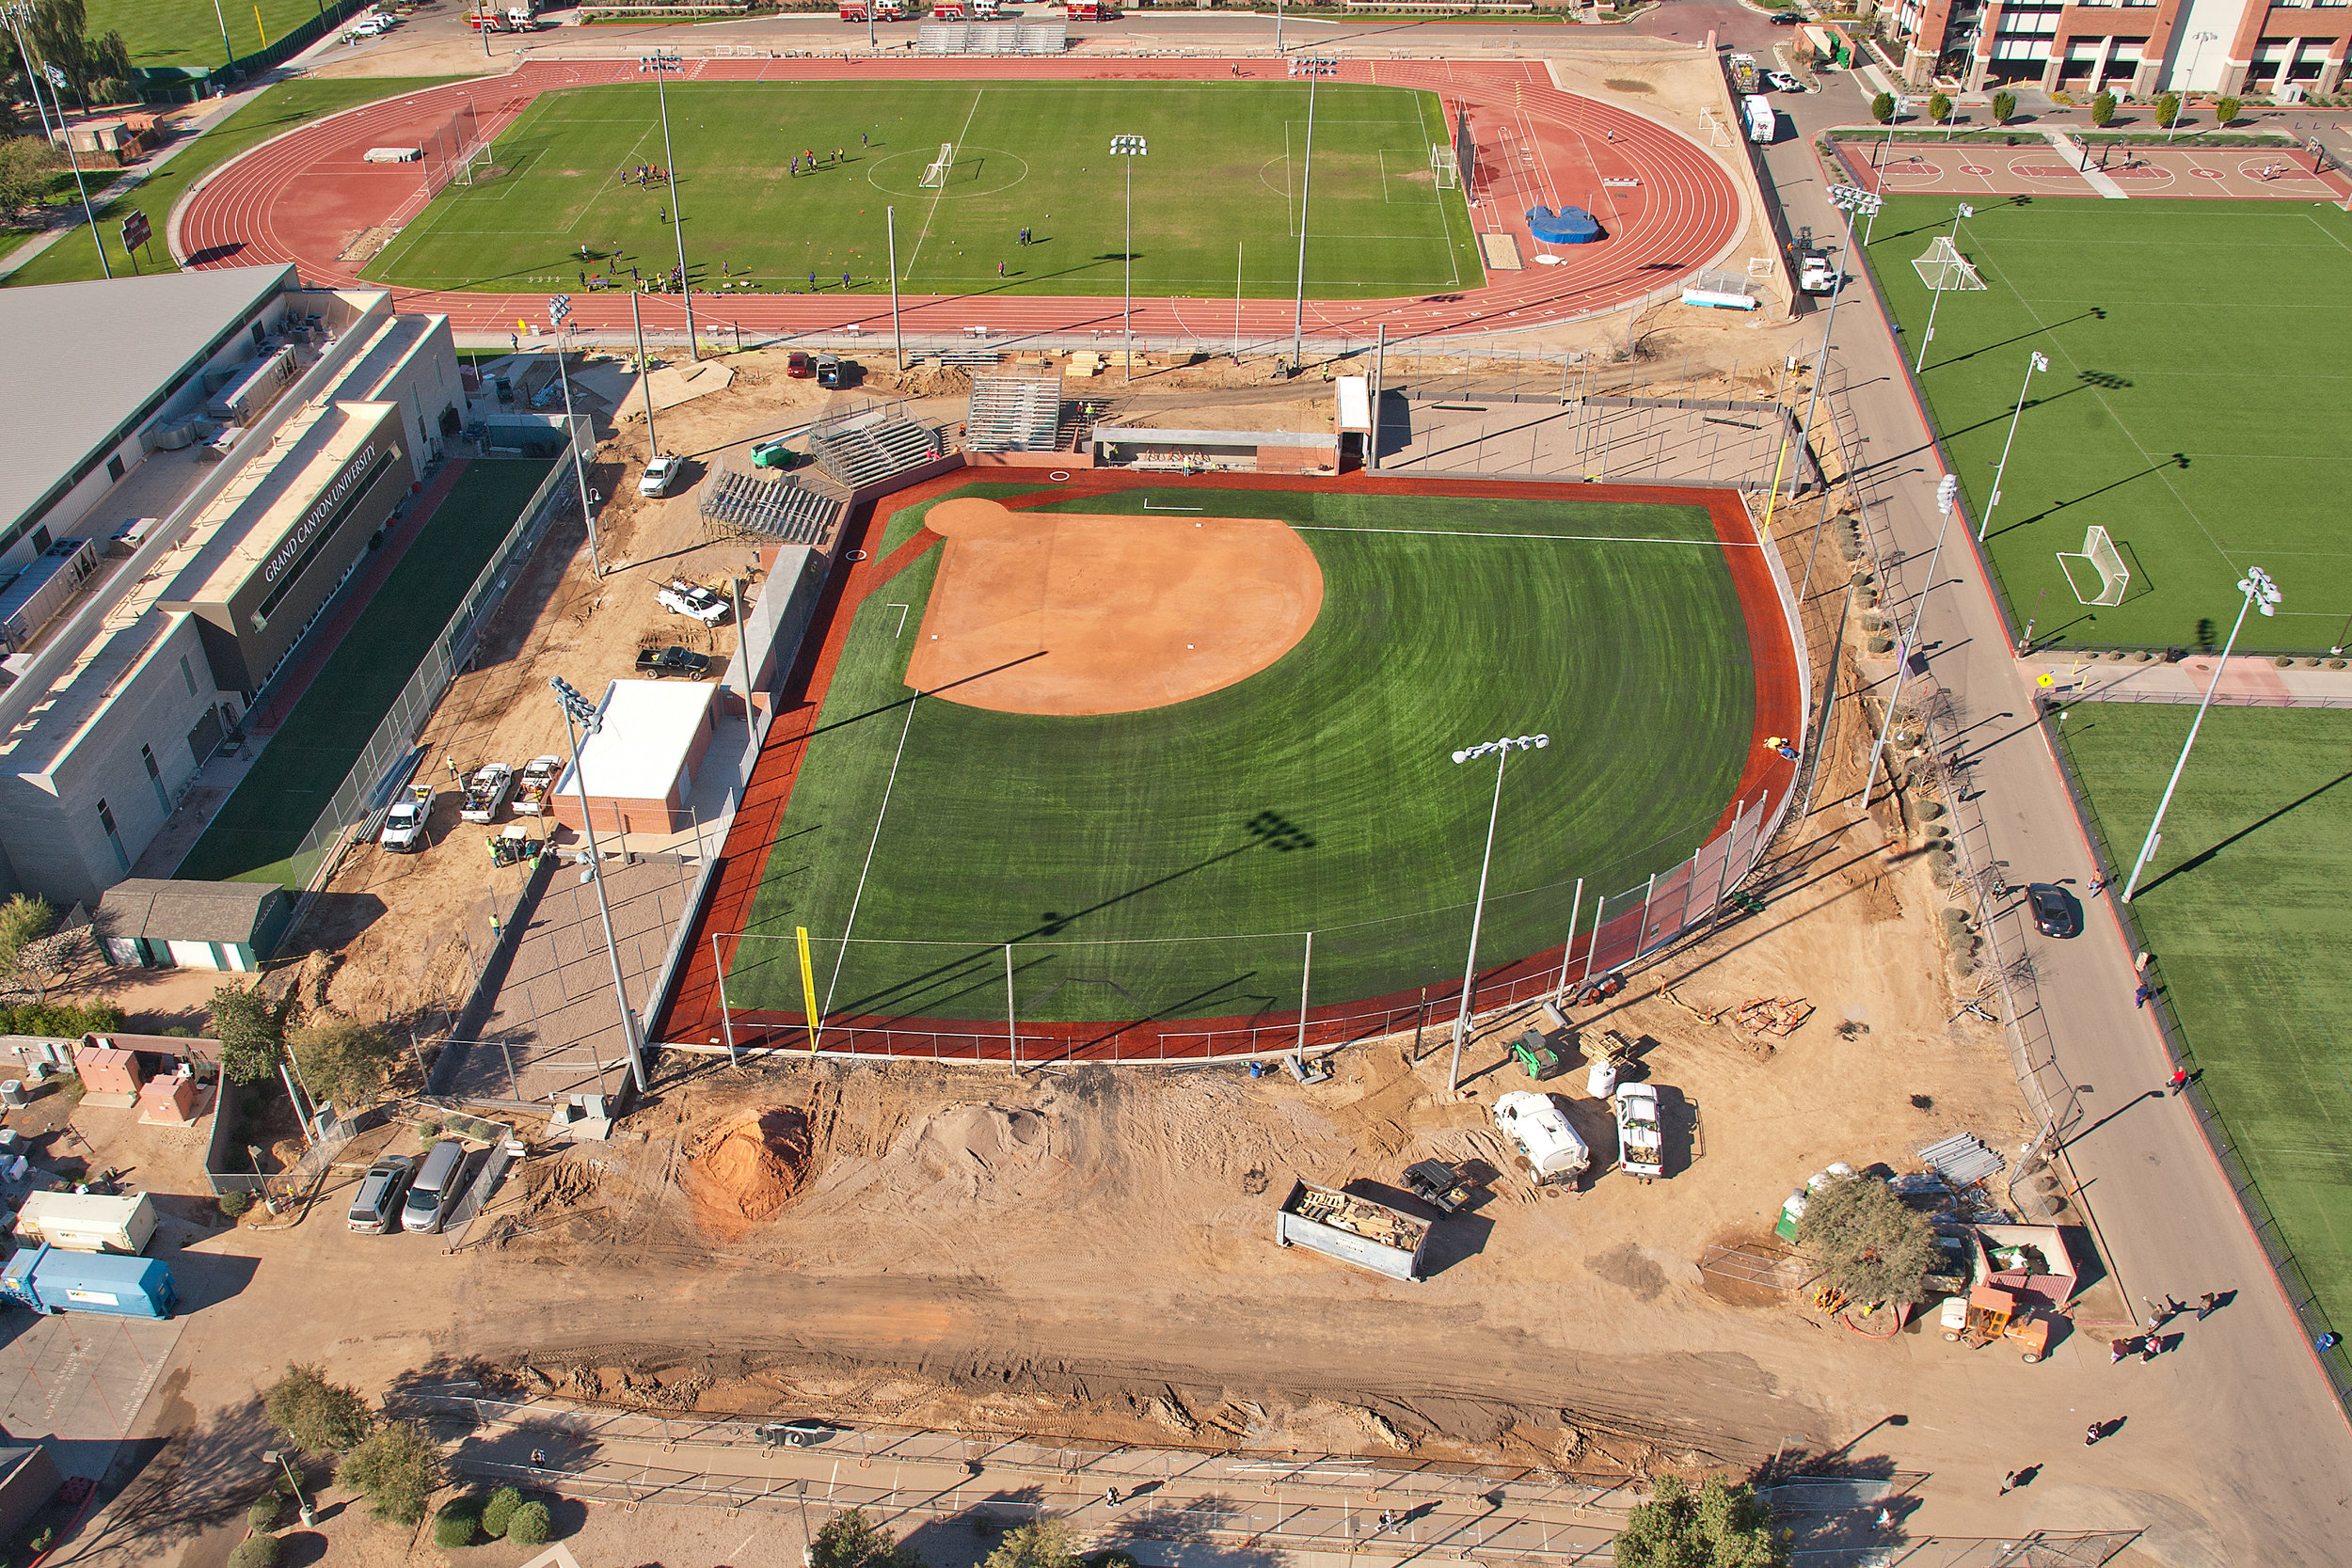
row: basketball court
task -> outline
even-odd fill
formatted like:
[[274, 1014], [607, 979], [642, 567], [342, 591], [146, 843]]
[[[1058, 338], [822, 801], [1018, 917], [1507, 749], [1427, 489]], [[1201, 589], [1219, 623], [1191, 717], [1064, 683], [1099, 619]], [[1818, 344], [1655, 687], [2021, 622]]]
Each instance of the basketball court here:
[[1883, 143], [1839, 143], [1837, 150], [1859, 183], [1890, 194], [1950, 194], [1956, 196], [2017, 196], [2315, 200], [2342, 201], [2352, 198], [2352, 183], [2335, 169], [2315, 169], [2312, 154], [2300, 147], [2192, 148], [2090, 147], [2036, 136], [2011, 146], [1963, 143], [1937, 145], [1900, 143], [1889, 152]]

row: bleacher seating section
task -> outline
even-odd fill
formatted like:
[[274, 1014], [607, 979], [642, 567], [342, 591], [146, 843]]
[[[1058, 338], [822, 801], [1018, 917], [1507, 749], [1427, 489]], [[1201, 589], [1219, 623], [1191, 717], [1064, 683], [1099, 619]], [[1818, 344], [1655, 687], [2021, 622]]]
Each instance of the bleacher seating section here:
[[924, 23], [917, 27], [917, 49], [920, 54], [934, 55], [1059, 55], [1068, 48], [1066, 21], [1025, 21]]
[[712, 473], [698, 493], [698, 511], [710, 522], [787, 545], [824, 546], [843, 514], [847, 499], [820, 481], [814, 485], [792, 478], [737, 472], [721, 467]]
[[1060, 375], [973, 375], [963, 442], [968, 451], [1054, 451], [1060, 420], [1063, 383]]
[[818, 428], [812, 432], [808, 447], [819, 468], [838, 484], [852, 490], [931, 461], [945, 450], [941, 432], [893, 410], [881, 415], [863, 415]]

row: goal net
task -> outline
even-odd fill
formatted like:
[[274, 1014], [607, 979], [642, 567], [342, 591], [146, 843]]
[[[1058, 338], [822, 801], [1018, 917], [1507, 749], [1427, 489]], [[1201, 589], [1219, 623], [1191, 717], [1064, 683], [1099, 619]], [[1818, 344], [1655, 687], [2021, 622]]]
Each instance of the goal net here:
[[1948, 237], [1939, 236], [1931, 244], [1928, 251], [1913, 263], [1923, 283], [1932, 291], [1960, 290], [1981, 290], [1986, 287], [1974, 267], [1957, 250]]
[[953, 166], [955, 147], [951, 144], [942, 144], [937, 159], [928, 166], [919, 182], [920, 187], [930, 188], [944, 188]]
[[1460, 183], [1458, 155], [1453, 149], [1434, 146], [1431, 150], [1431, 164], [1436, 188], [1442, 190], [1458, 188]]
[[[2057, 552], [2058, 559], [2074, 593], [2082, 605], [2112, 606], [2122, 603], [2131, 576], [2104, 526], [2090, 525], [2081, 552]], [[2097, 593], [2086, 594], [2086, 584], [2096, 579]]]

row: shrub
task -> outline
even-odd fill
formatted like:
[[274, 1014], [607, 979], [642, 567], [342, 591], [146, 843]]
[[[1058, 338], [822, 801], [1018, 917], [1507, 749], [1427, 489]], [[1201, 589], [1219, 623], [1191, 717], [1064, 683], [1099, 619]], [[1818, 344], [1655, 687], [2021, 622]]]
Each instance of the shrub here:
[[2158, 99], [2155, 107], [2155, 119], [2159, 127], [2169, 128], [2176, 124], [2182, 117], [2182, 101], [2177, 94], [2167, 92]]
[[2113, 122], [2117, 107], [2117, 101], [2114, 93], [2101, 92], [2092, 102], [2090, 108], [2090, 118], [2094, 127], [2105, 129]]
[[246, 1212], [252, 1207], [253, 1197], [251, 1193], [242, 1190], [235, 1190], [219, 1196], [217, 1202], [220, 1212], [227, 1218], [233, 1221]]
[[494, 1537], [504, 1537], [514, 1513], [524, 1502], [521, 1493], [513, 1486], [501, 1486], [493, 1491], [483, 1507], [480, 1523], [485, 1534]]
[[278, 1568], [282, 1544], [275, 1535], [256, 1534], [248, 1538], [232, 1550], [228, 1560], [228, 1568]]
[[1929, 114], [1931, 123], [1945, 123], [1953, 113], [1953, 101], [1940, 90], [1931, 94], [1928, 105]]
[[1883, 91], [1875, 94], [1870, 105], [1871, 113], [1878, 123], [1884, 124], [1891, 122], [1895, 113], [1895, 100], [1892, 92]]
[[2242, 107], [2241, 100], [2237, 97], [2226, 96], [2217, 100], [2215, 106], [2217, 127], [2227, 127], [2234, 122]]
[[274, 1528], [280, 1515], [282, 1505], [281, 1497], [274, 1494], [255, 1501], [247, 1511], [246, 1521], [251, 1530], [266, 1532]]
[[435, 1545], [446, 1548], [457, 1548], [472, 1545], [480, 1533], [483, 1506], [479, 1498], [460, 1497], [445, 1503], [436, 1514], [433, 1532]]
[[1992, 114], [1996, 123], [2007, 124], [2015, 115], [2017, 104], [2016, 94], [2006, 89], [1994, 91], [1991, 101]]
[[1893, 640], [1884, 634], [1870, 636], [1867, 644], [1867, 651], [1874, 655], [1883, 655], [1892, 651]]
[[543, 1545], [552, 1534], [551, 1515], [546, 1504], [534, 1500], [523, 1503], [515, 1510], [506, 1527], [505, 1539], [518, 1545]]
[[2274, 666], [2280, 668], [2287, 668], [2292, 667], [2294, 661], [2291, 656], [2278, 656], [2273, 660]]

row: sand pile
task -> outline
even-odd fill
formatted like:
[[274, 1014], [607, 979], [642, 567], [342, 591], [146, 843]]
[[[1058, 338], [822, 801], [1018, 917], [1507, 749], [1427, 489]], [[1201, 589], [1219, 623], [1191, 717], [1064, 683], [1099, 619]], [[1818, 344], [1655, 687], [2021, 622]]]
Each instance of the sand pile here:
[[1026, 1164], [1050, 1151], [1049, 1125], [1045, 1117], [1026, 1108], [1011, 1109], [984, 1103], [949, 1106], [922, 1120], [908, 1135], [907, 1152], [930, 1178], [955, 1180], [970, 1191], [1009, 1163]]
[[799, 1194], [808, 1175], [813, 1141], [807, 1117], [796, 1108], [766, 1107], [740, 1114], [715, 1127], [688, 1151], [680, 1180], [704, 1227], [731, 1238], [773, 1215]]

